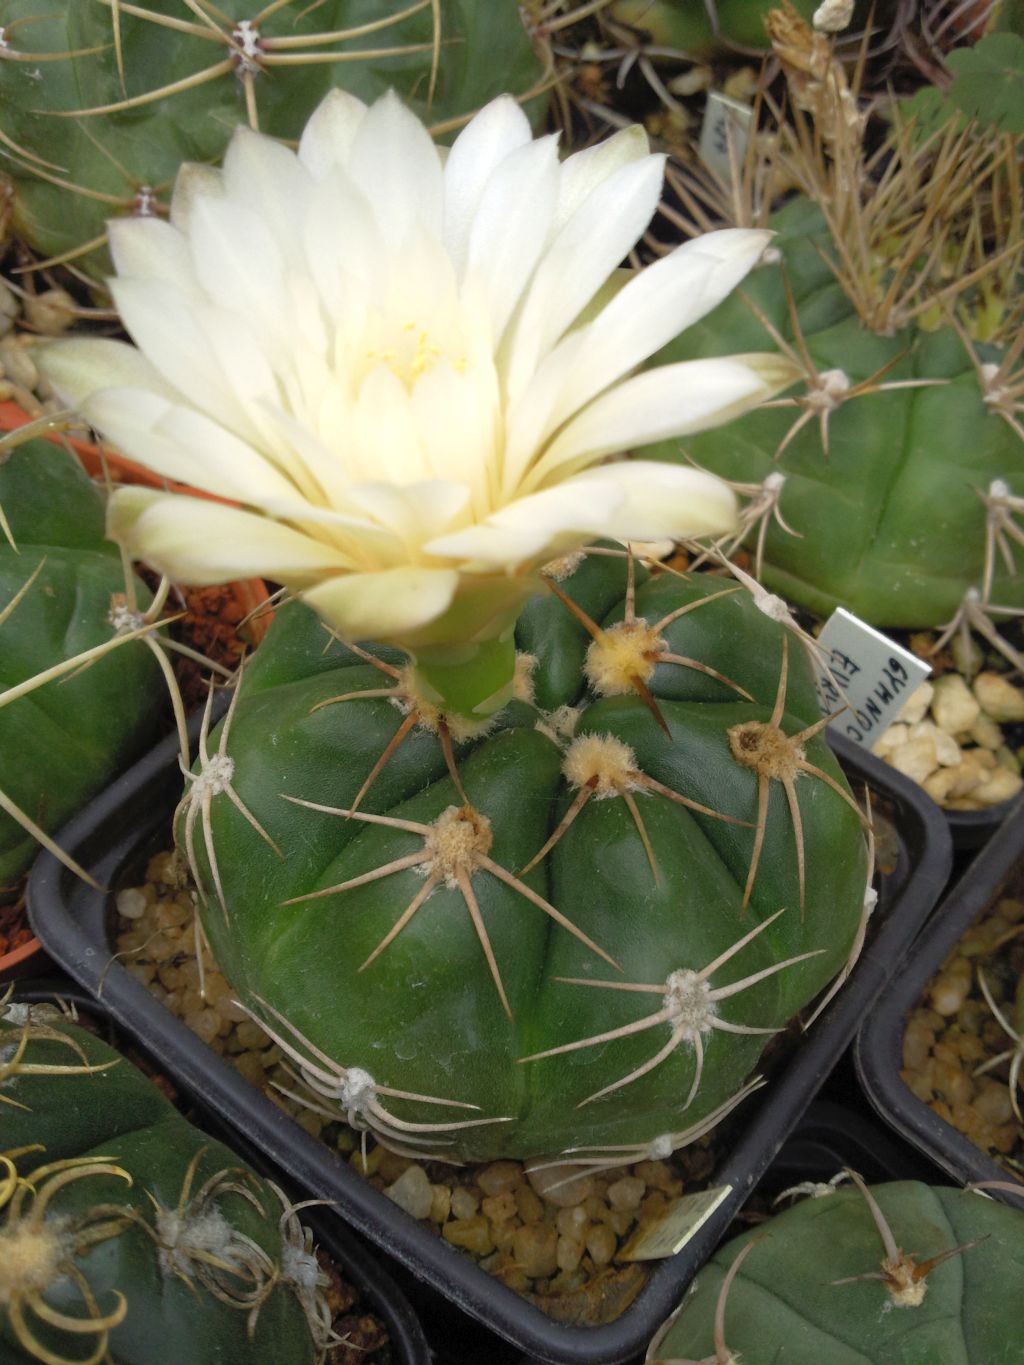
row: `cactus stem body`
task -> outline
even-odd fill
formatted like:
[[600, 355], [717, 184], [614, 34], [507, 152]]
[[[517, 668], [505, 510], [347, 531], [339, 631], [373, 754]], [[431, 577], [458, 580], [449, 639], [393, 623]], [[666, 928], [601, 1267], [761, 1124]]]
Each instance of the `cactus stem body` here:
[[703, 1069], [703, 1038], [717, 1028], [730, 1033], [771, 1034], [777, 1029], [736, 1024], [720, 1019], [717, 1003], [805, 958], [818, 955], [818, 950], [791, 958], [725, 986], [711, 987], [709, 977], [776, 920], [785, 910], [779, 910], [700, 970], [682, 967], [671, 972], [664, 983], [656, 984], [589, 980], [581, 978], [554, 978], [566, 984], [603, 989], [662, 994], [662, 1008], [654, 1013], [615, 1029], [522, 1058], [519, 1062], [528, 1062], [611, 1041], [668, 1023], [671, 1032], [670, 1040], [651, 1058], [632, 1071], [581, 1101], [579, 1108], [627, 1085], [657, 1067], [682, 1043], [689, 1043], [694, 1049], [696, 1057], [695, 1075], [684, 1108], [688, 1108], [698, 1092]]
[[542, 910], [616, 970], [621, 970], [613, 958], [545, 899], [487, 855], [491, 845], [490, 820], [470, 806], [446, 808], [431, 825], [344, 809], [285, 796], [287, 800], [314, 810], [422, 835], [424, 849], [395, 859], [353, 879], [294, 898], [282, 904], [296, 904], [349, 890], [360, 885], [413, 868], [427, 878], [395, 923], [357, 970], [364, 971], [396, 939], [440, 884], [461, 891], [507, 1017], [513, 1017], [499, 970], [471, 880], [478, 871], [486, 871]]

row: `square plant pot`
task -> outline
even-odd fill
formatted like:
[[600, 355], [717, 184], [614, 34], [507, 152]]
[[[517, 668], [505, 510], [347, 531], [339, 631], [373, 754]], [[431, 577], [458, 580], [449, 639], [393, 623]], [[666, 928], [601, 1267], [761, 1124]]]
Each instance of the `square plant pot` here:
[[[904, 1039], [909, 1017], [925, 996], [929, 984], [960, 941], [1000, 895], [1011, 877], [1024, 871], [1024, 799], [1018, 798], [1001, 827], [967, 868], [941, 904], [909, 956], [876, 1001], [857, 1036], [854, 1057], [860, 1081], [873, 1106], [889, 1125], [960, 1183], [1010, 1180], [1009, 1173], [982, 1149], [918, 1098], [902, 1079]], [[998, 1193], [994, 1196], [1024, 1209], [1024, 1183], [1019, 1196]]]
[[[201, 1095], [312, 1196], [333, 1200], [341, 1216], [460, 1308], [536, 1359], [568, 1365], [612, 1365], [636, 1355], [678, 1302], [685, 1287], [709, 1255], [852, 1038], [864, 1014], [919, 931], [947, 879], [953, 855], [945, 818], [920, 788], [856, 747], [841, 741], [834, 745], [851, 781], [866, 785], [891, 809], [896, 842], [863, 953], [848, 982], [817, 1021], [795, 1044], [765, 1089], [742, 1111], [734, 1142], [721, 1155], [710, 1185], [718, 1201], [675, 1254], [654, 1262], [642, 1291], [616, 1321], [601, 1326], [576, 1328], [555, 1322], [373, 1189], [348, 1164], [304, 1130], [165, 1009], [113, 956], [110, 897], [78, 881], [48, 854], [39, 859], [29, 885], [30, 923], [56, 962], [102, 1002], [116, 1022], [125, 1027], [177, 1082]], [[150, 853], [170, 844], [169, 822], [182, 788], [173, 739], [151, 753], [62, 831], [58, 840], [106, 887], [126, 886]]]

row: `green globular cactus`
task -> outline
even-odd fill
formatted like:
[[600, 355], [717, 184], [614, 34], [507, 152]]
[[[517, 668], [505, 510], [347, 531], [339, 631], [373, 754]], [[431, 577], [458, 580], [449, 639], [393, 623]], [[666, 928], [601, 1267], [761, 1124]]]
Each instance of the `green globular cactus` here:
[[[774, 0], [715, 0], [715, 4], [693, 3], [689, 0], [613, 0], [608, 11], [609, 17], [648, 33], [653, 44], [682, 51], [702, 61], [721, 56], [736, 46], [763, 48], [767, 46], [764, 24], [765, 15], [773, 8]], [[820, 0], [798, 0], [796, 8], [809, 21]]]
[[702, 1270], [675, 1317], [656, 1337], [647, 1356], [648, 1365], [771, 1365], [783, 1361], [794, 1365], [1017, 1365], [1022, 1350], [1015, 1294], [1024, 1276], [1024, 1214], [970, 1191], [906, 1181], [866, 1188], [858, 1179], [859, 1189], [816, 1186], [814, 1195], [722, 1248]]
[[152, 739], [163, 693], [159, 666], [143, 638], [130, 638], [151, 598], [144, 584], [133, 577], [127, 585], [118, 548], [104, 537], [105, 498], [72, 457], [48, 441], [34, 440], [0, 454], [0, 511], [7, 534], [0, 533], [0, 887], [14, 882], [35, 855], [39, 834], [55, 830], [134, 759]]
[[374, 0], [288, 0], [262, 4], [225, 0], [218, 6], [159, 0], [129, 6], [106, 0], [14, 0], [4, 7], [0, 44], [0, 138], [7, 152], [4, 168], [15, 184], [14, 227], [34, 248], [52, 258], [72, 258], [97, 283], [111, 272], [105, 246], [105, 221], [120, 215], [163, 213], [173, 179], [183, 161], [218, 164], [237, 124], [247, 124], [273, 136], [295, 140], [327, 91], [338, 85], [369, 103], [391, 87], [431, 125], [454, 126], [500, 92], [526, 96], [543, 86], [543, 73], [513, 0], [480, 5], [471, 0], [412, 0], [407, 4]]
[[605, 1164], [671, 1151], [705, 1130], [756, 1084], [748, 1079], [769, 1037], [788, 1023], [845, 964], [863, 912], [868, 872], [860, 815], [825, 742], [809, 669], [798, 642], [731, 580], [635, 570], [621, 552], [600, 550], [548, 566], [555, 595], [534, 598], [520, 619], [517, 696], [484, 723], [437, 708], [395, 651], [344, 647], [302, 604], [284, 606], [240, 683], [218, 733], [206, 734], [177, 818], [177, 837], [198, 876], [204, 932], [235, 992], [296, 1063], [318, 1110], [346, 1118], [399, 1152], [452, 1159], [546, 1156]]
[[64, 1365], [103, 1361], [111, 1365], [163, 1365], [172, 1359], [194, 1365], [311, 1365], [322, 1360], [331, 1336], [319, 1268], [284, 1196], [225, 1147], [191, 1125], [148, 1078], [93, 1034], [70, 1022], [53, 1007], [0, 1004], [0, 1350], [5, 1365]]
[[[687, 441], [685, 454], [700, 466], [741, 484], [754, 495], [747, 523], [763, 581], [772, 590], [823, 617], [840, 604], [876, 626], [922, 628], [946, 625], [975, 591], [982, 600], [1012, 608], [1024, 607], [1024, 582], [1013, 555], [1023, 535], [1015, 518], [1024, 507], [1024, 440], [1016, 409], [1018, 395], [1006, 371], [1016, 362], [1010, 351], [972, 343], [961, 328], [934, 315], [876, 331], [865, 324], [835, 268], [839, 252], [820, 210], [811, 200], [797, 196], [771, 217], [778, 257], [760, 267], [733, 296], [666, 350], [660, 360], [727, 353], [741, 346], [762, 345], [769, 329], [801, 355], [807, 375], [805, 392]], [[644, 456], [679, 460], [680, 446], [665, 444]]]

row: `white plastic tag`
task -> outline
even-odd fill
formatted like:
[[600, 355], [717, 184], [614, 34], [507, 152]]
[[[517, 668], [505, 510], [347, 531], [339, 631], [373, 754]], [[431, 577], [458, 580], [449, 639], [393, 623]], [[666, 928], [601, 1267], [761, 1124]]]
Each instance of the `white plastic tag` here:
[[829, 725], [856, 742], [870, 748], [897, 717], [905, 701], [931, 671], [930, 666], [885, 635], [842, 608], [837, 608], [820, 633], [817, 643], [822, 647], [822, 668], [816, 681], [819, 703], [823, 714], [838, 712]]
[[713, 90], [708, 95], [699, 146], [699, 154], [705, 165], [727, 184], [732, 181], [732, 167], [740, 168], [743, 164], [753, 112], [747, 105]]
[[677, 1253], [696, 1233], [732, 1191], [732, 1185], [723, 1185], [672, 1200], [659, 1216], [653, 1219], [643, 1221], [627, 1244], [616, 1255], [617, 1261], [638, 1261], [664, 1258]]

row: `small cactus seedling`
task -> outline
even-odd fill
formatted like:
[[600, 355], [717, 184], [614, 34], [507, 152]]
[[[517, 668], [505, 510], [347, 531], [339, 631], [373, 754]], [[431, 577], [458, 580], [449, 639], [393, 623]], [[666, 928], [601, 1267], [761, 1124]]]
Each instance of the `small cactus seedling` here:
[[0, 452], [0, 504], [5, 510], [6, 539], [0, 534], [0, 885], [13, 882], [30, 862], [39, 840], [59, 854], [48, 835], [140, 753], [153, 736], [161, 696], [160, 671], [169, 668], [161, 647], [144, 641], [157, 627], [162, 598], [150, 602], [148, 590], [124, 566], [117, 549], [104, 537], [104, 497], [67, 453], [46, 441], [37, 440]]
[[[699, 228], [716, 218], [765, 222], [779, 233], [763, 264], [731, 298], [662, 353], [661, 361], [722, 352], [772, 339], [803, 371], [803, 388], [720, 432], [704, 433], [685, 443], [688, 459], [735, 482], [752, 499], [746, 517], [747, 538], [768, 587], [821, 616], [842, 605], [877, 626], [971, 628], [995, 636], [991, 618], [1015, 614], [1024, 604], [1024, 580], [1019, 571], [1024, 460], [1021, 406], [1019, 287], [1024, 210], [1019, 175], [1020, 137], [944, 123], [924, 139], [898, 115], [880, 150], [867, 150], [863, 117], [845, 83], [829, 101], [827, 81], [801, 87], [799, 66], [784, 44], [779, 49], [797, 108], [771, 139], [752, 136], [745, 155], [737, 154], [733, 182], [710, 191], [711, 213], [681, 174], [672, 177], [688, 208], [678, 223]], [[779, 186], [803, 191], [770, 213]], [[680, 459], [680, 447], [664, 444], [659, 457]]]
[[224, 0], [217, 6], [202, 0], [148, 0], [138, 5], [115, 0], [68, 0], [64, 3], [15, 0], [5, 6], [0, 38], [0, 99], [8, 172], [15, 186], [14, 224], [19, 234], [50, 259], [73, 262], [98, 284], [110, 270], [105, 249], [107, 219], [127, 215], [165, 215], [168, 191], [183, 161], [219, 163], [233, 128], [241, 122], [283, 138], [296, 139], [314, 106], [337, 84], [365, 99], [395, 88], [440, 129], [456, 126], [500, 90], [509, 89], [528, 99], [544, 87], [544, 77], [512, 0], [482, 5], [470, 0], [419, 0], [383, 6], [373, 0]]
[[851, 1171], [855, 1188], [818, 1187], [819, 1196], [794, 1205], [765, 1225], [726, 1244], [705, 1267], [687, 1298], [652, 1343], [647, 1365], [725, 1364], [772, 1365], [783, 1360], [798, 1365], [853, 1361], [884, 1365], [897, 1361], [958, 1365], [1016, 1365], [1021, 1351], [1012, 1294], [1024, 1274], [1024, 1214], [969, 1192], [908, 1182], [868, 1187]]
[[0, 1348], [6, 1365], [72, 1365], [116, 1361], [120, 1365], [161, 1365], [171, 1359], [202, 1365], [231, 1361], [233, 1365], [316, 1365], [335, 1341], [311, 1242], [282, 1193], [242, 1164], [234, 1154], [190, 1125], [148, 1079], [101, 1041], [50, 1006], [27, 1006], [6, 1000], [0, 1006], [0, 1092], [5, 1150], [0, 1155]]

